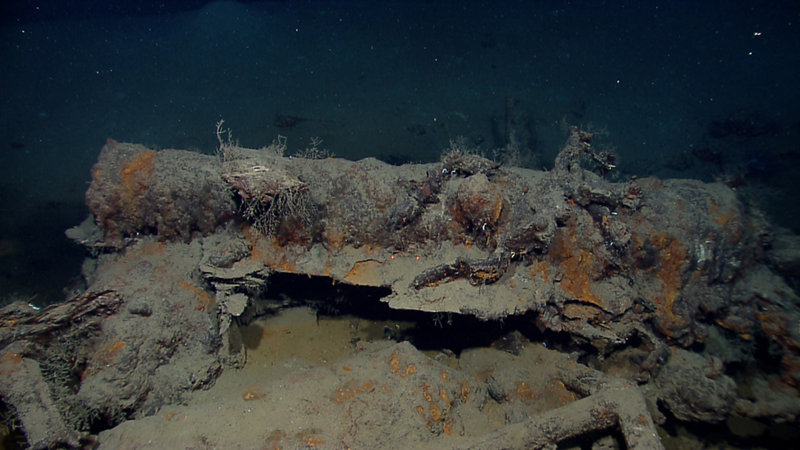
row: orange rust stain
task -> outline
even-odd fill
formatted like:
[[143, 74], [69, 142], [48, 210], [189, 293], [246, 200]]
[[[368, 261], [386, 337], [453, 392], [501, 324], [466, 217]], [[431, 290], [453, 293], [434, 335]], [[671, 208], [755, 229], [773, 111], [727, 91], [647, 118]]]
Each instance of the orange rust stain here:
[[109, 357], [112, 361], [116, 359], [119, 354], [124, 348], [126, 346], [126, 342], [124, 340], [120, 340], [111, 345], [108, 351]]
[[342, 370], [347, 372], [351, 371], [351, 368], [350, 367], [345, 365], [346, 366], [342, 366]]
[[299, 436], [300, 442], [307, 447], [315, 448], [319, 445], [324, 443], [324, 440], [308, 435], [303, 434]]
[[101, 177], [103, 173], [102, 169], [95, 167], [93, 167], [91, 171], [91, 175], [93, 183], [97, 183], [96, 184], [101, 182]]
[[165, 415], [165, 416], [164, 420], [167, 421], [171, 420], [174, 417], [179, 414], [177, 411], [173, 411]]
[[286, 247], [282, 246], [276, 237], [265, 238], [258, 230], [251, 226], [244, 226], [243, 233], [250, 246], [250, 254], [246, 261], [250, 264], [263, 264], [283, 273], [299, 273], [299, 269], [296, 263], [290, 260], [290, 256], [287, 253]]
[[659, 314], [663, 317], [667, 319], [669, 323], [675, 323], [676, 319], [673, 308], [675, 300], [677, 299], [683, 286], [682, 273], [682, 267], [686, 258], [686, 247], [676, 239], [666, 233], [654, 232], [651, 238], [651, 243], [662, 250], [660, 255], [661, 259], [661, 264], [656, 275], [663, 283], [662, 295], [655, 299], [658, 309]]
[[727, 212], [723, 213], [720, 206], [714, 203], [710, 203], [708, 210], [709, 215], [714, 222], [723, 227], [735, 216], [736, 212], [733, 208], [727, 208]]
[[8, 363], [17, 364], [21, 363], [22, 359], [22, 354], [13, 352], [6, 352], [0, 359], [0, 363]]
[[263, 398], [267, 395], [261, 390], [261, 387], [257, 383], [248, 387], [245, 391], [242, 396], [243, 400], [247, 401], [258, 400]]
[[781, 377], [782, 381], [793, 388], [797, 388], [800, 387], [800, 356], [787, 353], [783, 355], [781, 362], [784, 372]]
[[492, 185], [489, 189], [480, 195], [474, 195], [475, 191], [471, 189], [466, 190], [470, 192], [466, 197], [459, 196], [459, 198], [449, 206], [449, 212], [454, 221], [462, 226], [467, 227], [473, 222], [473, 217], [482, 216], [489, 224], [496, 224], [500, 219], [503, 209], [503, 198]]
[[242, 228], [242, 233], [249, 245], [250, 254], [247, 260], [250, 263], [265, 263], [266, 259], [266, 255], [262, 248], [261, 249], [262, 235], [255, 228], [246, 224]]
[[572, 294], [576, 299], [602, 307], [603, 303], [601, 299], [594, 294], [591, 289], [592, 274], [595, 272], [594, 257], [590, 252], [584, 249], [580, 249], [577, 255], [571, 255], [560, 265], [565, 274], [561, 281], [561, 287], [566, 291]]
[[530, 387], [526, 382], [522, 381], [517, 383], [517, 387], [516, 391], [518, 396], [525, 402], [530, 402], [534, 396], [533, 392]]
[[732, 331], [739, 334], [741, 338], [748, 341], [752, 339], [751, 333], [752, 331], [752, 325], [749, 321], [737, 320], [731, 320], [731, 316], [727, 316], [729, 317], [715, 319], [715, 323], [721, 327], [727, 330]]
[[440, 373], [440, 378], [443, 380], [441, 381], [448, 382], [449, 380], [449, 376], [447, 372], [444, 371]]
[[469, 398], [470, 397], [471, 389], [469, 383], [466, 379], [462, 379], [461, 382], [461, 389], [460, 389], [462, 400], [466, 402]]
[[138, 253], [145, 256], [156, 256], [163, 255], [166, 248], [166, 243], [158, 241], [160, 242], [147, 242], [138, 248]]
[[436, 421], [440, 421], [443, 419], [443, 415], [442, 411], [436, 404], [432, 403], [430, 405], [431, 420]]
[[431, 388], [430, 382], [425, 382], [423, 386], [423, 395], [428, 402], [432, 402], [432, 397], [430, 393], [430, 386]]
[[499, 220], [501, 216], [503, 209], [503, 200], [499, 193], [497, 195], [497, 199], [491, 212], [491, 218], [490, 216], [491, 223], [496, 224]]
[[255, 245], [261, 236], [259, 232], [251, 225], [247, 223], [243, 223], [241, 226], [241, 230], [244, 237], [251, 246]]
[[[787, 323], [788, 315], [776, 307], [771, 305], [761, 305], [761, 308], [757, 308], [755, 312], [756, 317], [760, 323], [762, 331], [771, 339], [791, 349], [796, 352], [800, 352], [800, 343], [791, 338], [792, 334], [789, 330], [791, 325]], [[764, 311], [759, 310], [764, 308]]]
[[382, 262], [372, 259], [356, 262], [345, 276], [344, 280], [350, 283], [357, 284], [374, 284], [380, 280], [380, 272], [379, 268], [382, 266]]
[[[416, 411], [424, 418], [429, 429], [433, 428], [434, 424], [441, 423], [445, 429], [452, 429], [454, 422], [451, 418], [446, 417], [448, 411], [450, 411], [452, 405], [446, 390], [443, 386], [439, 386], [438, 391], [438, 397], [435, 398], [431, 393], [432, 388], [431, 383], [426, 381], [422, 386], [422, 395], [428, 403], [428, 413], [426, 418], [425, 409], [421, 406], [417, 406]], [[440, 405], [437, 399], [442, 400]], [[445, 433], [450, 434], [446, 430]]]
[[603, 308], [603, 301], [591, 291], [591, 283], [597, 271], [593, 253], [580, 247], [580, 239], [574, 224], [570, 223], [560, 232], [556, 234], [551, 249], [551, 259], [554, 264], [559, 264], [563, 275], [560, 284], [562, 288], [578, 300], [596, 305]]
[[291, 273], [296, 273], [298, 272], [298, 268], [296, 264], [292, 262], [288, 261], [284, 259], [279, 263], [277, 265], [277, 269], [282, 272]]
[[368, 255], [370, 254], [374, 254], [378, 251], [383, 250], [383, 247], [377, 245], [366, 243], [361, 247], [364, 253]]
[[83, 381], [89, 376], [92, 375], [98, 371], [90, 367], [80, 373], [80, 380]]
[[453, 419], [451, 418], [447, 418], [443, 423], [443, 430], [446, 435], [451, 435], [453, 428]]
[[283, 448], [282, 441], [286, 438], [286, 434], [281, 430], [275, 430], [267, 437], [264, 449], [279, 450]]
[[549, 281], [550, 265], [547, 261], [537, 261], [531, 266], [530, 273], [532, 278], [536, 278], [537, 275], [542, 277], [543, 281]]
[[440, 399], [443, 401], [447, 408], [449, 408], [451, 404], [450, 400], [444, 387], [440, 387], [439, 391]]
[[781, 377], [777, 377], [773, 376], [768, 378], [768, 385], [772, 391], [782, 391], [788, 395], [792, 397], [797, 397], [799, 393], [797, 389], [788, 384], [784, 380], [785, 374]]
[[374, 391], [374, 386], [372, 382], [366, 381], [360, 384], [354, 380], [350, 380], [346, 384], [335, 391], [331, 399], [335, 403], [340, 403], [353, 398], [358, 394]]
[[391, 372], [397, 374], [400, 370], [400, 364], [399, 355], [397, 351], [396, 351], [391, 354], [390, 361], [389, 360], [390, 368]]
[[405, 378], [407, 376], [413, 375], [417, 370], [415, 365], [411, 364], [403, 366], [399, 358], [399, 354], [395, 351], [391, 355], [389, 363], [391, 372], [397, 375], [401, 378]]
[[563, 382], [559, 380], [552, 380], [547, 384], [546, 389], [551, 395], [555, 397], [555, 400], [558, 406], [563, 406], [576, 400], [575, 394], [571, 391], [567, 389]]
[[183, 288], [190, 291], [196, 295], [197, 295], [200, 301], [200, 306], [195, 307], [195, 310], [200, 311], [204, 311], [206, 307], [214, 301], [204, 290], [184, 280], [180, 280], [179, 285]]
[[328, 244], [328, 248], [339, 250], [341, 250], [344, 245], [345, 239], [344, 233], [334, 228], [326, 228], [323, 233], [323, 237]]
[[323, 275], [327, 277], [332, 277], [331, 273], [330, 260], [331, 259], [327, 259], [324, 266]]
[[[266, 241], [269, 247], [266, 252], [258, 248], [260, 259], [261, 261], [279, 271], [289, 273], [298, 273], [299, 271], [298, 267], [295, 262], [287, 259], [287, 253], [284, 247], [283, 247], [275, 236]], [[280, 256], [280, 260], [276, 259]]]
[[121, 172], [122, 203], [134, 212], [136, 211], [134, 200], [144, 192], [148, 190], [155, 167], [154, 163], [154, 159], [156, 155], [155, 151], [149, 150], [138, 155], [134, 159], [123, 166]]
[[[96, 366], [100, 367], [112, 364], [115, 362], [119, 355], [125, 347], [127, 343], [123, 340], [112, 343], [106, 343], [100, 347], [94, 357]], [[85, 377], [94, 372], [90, 367], [82, 374], [82, 378]]]
[[147, 190], [148, 186], [148, 182], [154, 171], [154, 159], [157, 153], [153, 150], [149, 150], [140, 154], [122, 167], [122, 187], [127, 193], [134, 194], [143, 190]]
[[22, 361], [23, 357], [21, 353], [7, 352], [0, 358], [0, 374], [7, 376], [19, 369], [19, 365]]

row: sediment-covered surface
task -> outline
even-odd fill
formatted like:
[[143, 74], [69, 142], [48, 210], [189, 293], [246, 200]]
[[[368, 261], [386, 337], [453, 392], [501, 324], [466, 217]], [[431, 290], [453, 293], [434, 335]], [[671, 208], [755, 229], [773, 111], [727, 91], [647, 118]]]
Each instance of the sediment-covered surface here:
[[[600, 430], [615, 430], [631, 449], [659, 445], [653, 425], [669, 419], [714, 424], [735, 418], [769, 424], [798, 422], [800, 371], [800, 314], [796, 292], [799, 255], [795, 236], [770, 226], [756, 210], [741, 203], [728, 186], [688, 180], [635, 179], [615, 184], [598, 175], [614, 168], [605, 155], [593, 152], [590, 134], [574, 130], [550, 173], [504, 166], [454, 147], [436, 164], [393, 166], [374, 160], [284, 158], [274, 146], [254, 151], [222, 142], [219, 158], [175, 150], [155, 151], [109, 140], [93, 170], [86, 201], [93, 216], [68, 234], [100, 256], [86, 262], [87, 293], [82, 300], [115, 298], [115, 309], [94, 317], [91, 327], [64, 323], [43, 333], [25, 333], [19, 320], [47, 324], [53, 318], [17, 305], [2, 312], [3, 373], [42, 373], [37, 377], [9, 377], [1, 387], [4, 401], [15, 409], [31, 443], [39, 446], [92, 440], [99, 424], [120, 426], [100, 434], [100, 442], [138, 446], [148, 441], [140, 429], [182, 430], [186, 434], [164, 444], [199, 445], [216, 419], [232, 426], [262, 423], [252, 443], [298, 446], [389, 446], [401, 439], [432, 446], [544, 446]], [[158, 415], [191, 391], [210, 386], [221, 372], [247, 364], [240, 327], [265, 310], [280, 308], [263, 300], [271, 279], [279, 273], [322, 278], [334, 284], [381, 288], [389, 308], [445, 315], [473, 316], [486, 321], [521, 319], [574, 355], [533, 356], [534, 343], [519, 348], [508, 369], [477, 371], [463, 351], [456, 368], [441, 366], [406, 343], [384, 348], [367, 348], [336, 368], [315, 368], [293, 373], [259, 398], [259, 413], [238, 419], [242, 403], [222, 404], [221, 418], [198, 417], [189, 431]], [[43, 406], [32, 409], [20, 390], [33, 388], [52, 392]], [[36, 427], [42, 413], [62, 431], [45, 433]], [[548, 403], [542, 385], [555, 390], [563, 405]], [[214, 433], [219, 447], [243, 436]], [[543, 358], [537, 373], [527, 372], [531, 358]], [[506, 408], [499, 422], [488, 412]], [[517, 396], [526, 407], [509, 406]], [[402, 435], [388, 424], [402, 424]]]

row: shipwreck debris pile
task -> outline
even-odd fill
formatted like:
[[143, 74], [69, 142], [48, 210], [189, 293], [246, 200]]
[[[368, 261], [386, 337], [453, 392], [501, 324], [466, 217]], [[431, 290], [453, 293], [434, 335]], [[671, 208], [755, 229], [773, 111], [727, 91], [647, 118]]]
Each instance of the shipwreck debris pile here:
[[[581, 432], [618, 426], [631, 448], [652, 448], [652, 421], [663, 422], [667, 414], [686, 421], [717, 423], [734, 416], [765, 421], [796, 422], [800, 409], [800, 315], [796, 291], [800, 255], [772, 246], [775, 241], [798, 243], [797, 237], [771, 227], [760, 214], [741, 203], [727, 186], [690, 180], [633, 179], [615, 184], [600, 176], [613, 169], [613, 159], [592, 150], [591, 135], [574, 129], [550, 173], [504, 166], [455, 148], [435, 164], [391, 166], [371, 158], [360, 160], [287, 158], [273, 148], [252, 150], [221, 142], [221, 158], [174, 150], [153, 151], [140, 146], [108, 141], [94, 169], [86, 201], [94, 219], [68, 233], [88, 247], [105, 251], [86, 272], [90, 292], [113, 292], [124, 305], [94, 334], [90, 345], [74, 348], [71, 369], [80, 380], [70, 412], [84, 385], [103, 390], [128, 390], [117, 405], [104, 404], [98, 413], [114, 424], [122, 418], [140, 417], [170, 398], [155, 398], [151, 383], [135, 373], [145, 360], [159, 358], [158, 370], [186, 370], [179, 376], [166, 376], [158, 382], [178, 392], [208, 385], [223, 364], [241, 364], [245, 357], [234, 319], [244, 314], [275, 272], [329, 278], [331, 282], [387, 288], [390, 294], [382, 300], [395, 309], [464, 314], [488, 320], [525, 315], [544, 332], [567, 337], [597, 369], [616, 375], [594, 386], [562, 373], [562, 383], [585, 399], [564, 406], [586, 420], [574, 426]], [[491, 446], [511, 435], [524, 435], [532, 445], [566, 439], [575, 433], [545, 424], [547, 417], [563, 417], [564, 409], [478, 437], [463, 429], [461, 435]], [[167, 345], [136, 336], [135, 324], [159, 320]], [[175, 360], [204, 351], [206, 370], [175, 367]], [[3, 399], [15, 405], [25, 427], [24, 409], [11, 384], [3, 386]], [[42, 360], [41, 352], [9, 349], [20, 341], [8, 340], [5, 349], [23, 360]], [[122, 376], [115, 363], [133, 367], [134, 375]], [[146, 288], [133, 287], [131, 277], [150, 281]], [[2, 316], [4, 329], [16, 329], [7, 312]], [[91, 362], [102, 357], [111, 361], [104, 369]], [[635, 405], [617, 402], [623, 397], [636, 398]], [[37, 442], [54, 443], [53, 438], [39, 437]], [[74, 444], [73, 434], [60, 437]]]

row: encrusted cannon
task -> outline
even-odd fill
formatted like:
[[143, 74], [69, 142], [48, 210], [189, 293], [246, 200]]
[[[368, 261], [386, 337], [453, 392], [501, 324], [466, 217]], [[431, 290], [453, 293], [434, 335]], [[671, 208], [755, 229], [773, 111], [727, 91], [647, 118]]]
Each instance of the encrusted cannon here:
[[[595, 368], [615, 373], [587, 388], [573, 374], [556, 376], [583, 399], [527, 422], [518, 422], [474, 442], [543, 445], [573, 436], [574, 429], [552, 426], [554, 417], [579, 410], [578, 432], [617, 426], [632, 447], [656, 445], [651, 423], [665, 420], [664, 411], [682, 421], [719, 422], [735, 416], [796, 423], [800, 410], [800, 336], [796, 270], [800, 265], [798, 237], [771, 226], [757, 210], [740, 202], [731, 188], [719, 183], [648, 178], [611, 182], [602, 176], [615, 168], [609, 155], [593, 150], [591, 135], [575, 129], [549, 172], [502, 166], [465, 149], [451, 148], [438, 163], [392, 166], [371, 158], [358, 161], [285, 157], [280, 144], [256, 150], [221, 141], [218, 157], [177, 150], [158, 151], [108, 140], [94, 168], [86, 200], [92, 217], [67, 235], [92, 249], [98, 259], [86, 264], [85, 274], [90, 292], [113, 292], [125, 307], [109, 317], [90, 343], [67, 346], [80, 383], [67, 409], [94, 404], [115, 421], [149, 412], [185, 391], [209, 385], [224, 365], [242, 364], [245, 355], [235, 319], [245, 317], [275, 274], [313, 277], [347, 285], [378, 287], [390, 308], [471, 316], [487, 321], [513, 318], [537, 327], [541, 333], [580, 351]], [[205, 366], [174, 375], [170, 360], [202, 361]], [[632, 409], [616, 400], [622, 392], [644, 396]], [[117, 400], [98, 401], [94, 393], [112, 390], [125, 393]], [[159, 320], [157, 334], [129, 324]], [[742, 391], [733, 388], [753, 377], [764, 381]], [[20, 403], [13, 386], [4, 386], [5, 398]], [[21, 359], [42, 360], [35, 352], [19, 353]], [[67, 434], [62, 439], [73, 444], [77, 435]], [[137, 372], [126, 379], [126, 366]]]
[[[370, 158], [361, 160], [285, 158], [277, 145], [254, 151], [221, 141], [221, 158], [171, 150], [154, 152], [138, 146], [108, 142], [95, 168], [86, 201], [104, 235], [94, 245], [119, 246], [141, 234], [158, 232], [160, 239], [190, 239], [194, 234], [218, 236], [205, 244], [204, 276], [219, 283], [231, 272], [243, 280], [248, 273], [276, 272], [326, 277], [335, 282], [391, 288], [384, 300], [393, 308], [474, 315], [486, 320], [530, 313], [542, 331], [564, 332], [606, 354], [637, 342], [650, 356], [637, 363], [639, 380], [648, 380], [666, 360], [667, 347], [688, 348], [699, 343], [713, 348], [728, 345], [744, 348], [737, 355], [752, 353], [759, 338], [770, 340], [781, 366], [776, 379], [794, 388], [800, 381], [800, 332], [791, 322], [799, 316], [791, 269], [793, 256], [773, 250], [772, 240], [797, 238], [770, 226], [760, 213], [739, 201], [734, 191], [723, 184], [692, 180], [645, 178], [612, 183], [600, 175], [614, 167], [591, 147], [592, 135], [573, 129], [551, 172], [502, 166], [459, 148], [450, 149], [439, 163], [392, 166]], [[731, 354], [703, 356], [740, 365]], [[235, 282], [225, 284], [226, 293], [235, 291]]]

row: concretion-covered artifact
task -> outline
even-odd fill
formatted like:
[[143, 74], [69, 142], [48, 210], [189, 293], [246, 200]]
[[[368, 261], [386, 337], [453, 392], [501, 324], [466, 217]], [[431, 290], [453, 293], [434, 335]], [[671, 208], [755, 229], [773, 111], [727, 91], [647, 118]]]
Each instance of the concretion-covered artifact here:
[[[285, 157], [279, 143], [263, 149], [246, 149], [220, 139], [219, 157], [176, 150], [152, 151], [141, 146], [108, 141], [94, 169], [86, 200], [93, 218], [67, 234], [100, 254], [96, 269], [86, 271], [89, 290], [122, 296], [125, 313], [110, 317], [93, 347], [72, 349], [83, 359], [130, 360], [131, 367], [165, 370], [167, 360], [206, 351], [204, 370], [188, 369], [190, 383], [164, 374], [159, 383], [185, 390], [208, 385], [223, 364], [241, 364], [245, 358], [235, 322], [245, 316], [276, 273], [319, 278], [335, 283], [384, 289], [383, 301], [394, 309], [473, 316], [488, 321], [516, 318], [536, 325], [541, 332], [581, 350], [596, 368], [616, 375], [582, 388], [580, 370], [553, 376], [583, 399], [545, 415], [481, 436], [462, 435], [487, 448], [496, 444], [545, 446], [593, 430], [618, 427], [631, 448], [652, 448], [657, 442], [651, 421], [662, 422], [667, 412], [679, 420], [714, 423], [736, 416], [795, 423], [800, 412], [800, 314], [795, 290], [799, 256], [772, 242], [797, 242], [797, 237], [771, 227], [757, 210], [739, 201], [734, 190], [720, 183], [645, 178], [613, 183], [601, 176], [613, 170], [613, 157], [593, 149], [590, 134], [574, 129], [550, 172], [503, 166], [460, 148], [451, 148], [438, 163], [392, 166], [371, 158], [358, 161]], [[126, 405], [104, 405], [104, 413], [137, 418], [169, 397], [153, 399], [153, 385], [142, 375], [132, 389], [124, 377], [99, 377], [115, 368], [82, 371], [80, 384], [103, 390], [128, 386]], [[163, 297], [170, 294], [169, 318], [160, 320], [183, 336], [161, 355], [143, 335], [114, 324], [124, 319], [142, 322], [163, 307]], [[133, 289], [124, 277], [159, 280], [145, 289]], [[573, 431], [552, 426], [566, 416], [575, 418]], [[157, 354], [161, 364], [141, 364]], [[12, 398], [13, 387], [4, 386], [4, 398]], [[137, 343], [136, 354], [128, 354], [131, 342]], [[736, 388], [748, 379], [748, 390]]]

